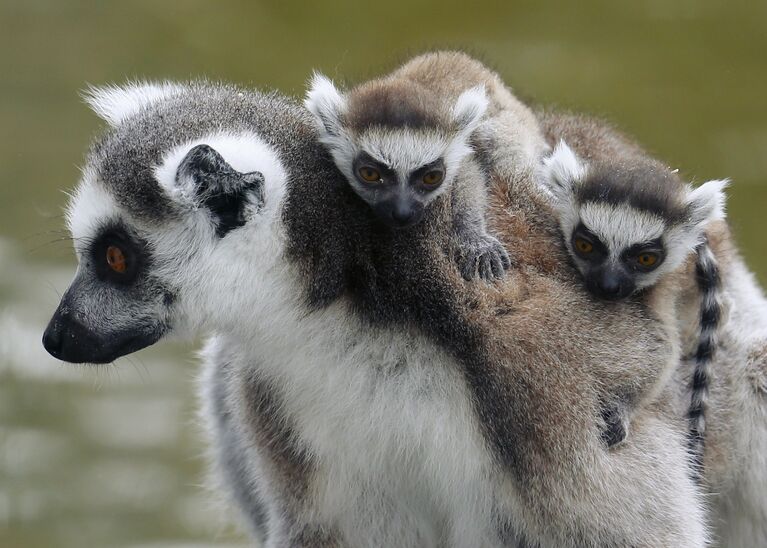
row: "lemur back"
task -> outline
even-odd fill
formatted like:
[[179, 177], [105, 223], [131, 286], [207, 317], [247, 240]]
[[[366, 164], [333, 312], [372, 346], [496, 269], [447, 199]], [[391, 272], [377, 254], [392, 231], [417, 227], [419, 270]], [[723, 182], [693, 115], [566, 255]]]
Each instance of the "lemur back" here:
[[[506, 252], [496, 239], [487, 232], [484, 216], [487, 180], [486, 168], [496, 146], [490, 144], [498, 135], [497, 127], [503, 123], [503, 151], [496, 152], [508, 165], [521, 172], [536, 161], [544, 146], [535, 118], [505, 87], [496, 74], [474, 59], [456, 52], [439, 52], [418, 57], [388, 75], [359, 85], [342, 95], [327, 78], [315, 75], [305, 103], [317, 119], [321, 137], [352, 187], [384, 223], [397, 228], [407, 228], [420, 222], [427, 208], [445, 194], [453, 212], [454, 248], [463, 278], [470, 279], [478, 273], [484, 279], [500, 278], [510, 263]], [[480, 160], [472, 154], [477, 146], [484, 153]]]
[[[557, 147], [546, 163], [545, 181], [553, 192], [566, 245], [589, 290], [601, 299], [618, 300], [653, 291], [653, 287], [682, 266], [689, 256], [694, 254], [696, 270], [695, 278], [700, 291], [699, 333], [696, 348], [688, 359], [693, 365], [688, 416], [690, 425], [690, 450], [698, 480], [704, 450], [705, 412], [709, 381], [709, 368], [716, 345], [716, 335], [721, 312], [720, 282], [717, 262], [708, 245], [704, 231], [710, 222], [722, 217], [724, 181], [712, 181], [695, 190], [684, 184], [676, 172], [653, 158], [638, 145], [605, 123], [582, 116], [541, 113], [542, 125], [550, 145]], [[627, 418], [618, 419], [613, 415], [609, 422], [615, 425], [615, 431], [607, 434], [613, 443], [624, 439]], [[629, 263], [630, 267], [619, 266], [620, 262]]]

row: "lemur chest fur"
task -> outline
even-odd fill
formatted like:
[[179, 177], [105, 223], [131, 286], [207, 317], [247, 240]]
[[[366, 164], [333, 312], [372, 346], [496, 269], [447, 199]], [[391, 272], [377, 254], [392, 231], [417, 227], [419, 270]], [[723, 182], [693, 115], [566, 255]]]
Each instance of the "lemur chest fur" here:
[[[453, 545], [461, 545], [461, 539], [484, 538], [497, 543], [493, 519], [495, 499], [490, 479], [494, 469], [475, 418], [468, 391], [458, 366], [449, 356], [419, 335], [405, 330], [381, 329], [379, 333], [357, 325], [345, 302], [340, 302], [327, 309], [304, 315], [295, 314], [291, 327], [286, 329], [287, 314], [274, 321], [274, 332], [260, 331], [251, 342], [260, 348], [259, 356], [271, 356], [270, 360], [251, 360], [243, 354], [239, 362], [247, 371], [243, 379], [255, 374], [273, 387], [286, 422], [292, 426], [298, 446], [313, 457], [316, 467], [310, 481], [317, 505], [329, 521], [338, 522], [346, 537], [369, 534], [359, 525], [377, 521], [388, 534], [423, 529], [416, 545], [438, 545], [447, 535]], [[237, 342], [221, 336], [213, 344], [238, 349]], [[401, 528], [384, 526], [383, 521], [402, 523]], [[329, 323], [335, 326], [333, 338], [327, 337]], [[420, 524], [417, 529], [404, 525], [407, 521]], [[410, 542], [392, 537], [392, 542]], [[313, 336], [323, 330], [325, 337]]]

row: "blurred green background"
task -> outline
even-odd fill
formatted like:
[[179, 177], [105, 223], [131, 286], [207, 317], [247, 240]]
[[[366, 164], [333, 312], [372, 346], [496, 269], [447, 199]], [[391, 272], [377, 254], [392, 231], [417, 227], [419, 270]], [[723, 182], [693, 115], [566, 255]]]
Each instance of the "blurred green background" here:
[[75, 267], [71, 250], [63, 232], [62, 206], [75, 182], [85, 149], [102, 124], [80, 101], [77, 93], [87, 85], [144, 78], [171, 79], [206, 77], [301, 95], [308, 75], [315, 67], [341, 81], [353, 82], [384, 72], [411, 54], [439, 47], [465, 48], [493, 65], [517, 92], [530, 101], [598, 114], [613, 121], [695, 182], [730, 176], [729, 215], [744, 255], [763, 283], [767, 280], [763, 217], [767, 203], [767, 3], [679, 0], [560, 2], [390, 1], [366, 8], [361, 1], [314, 2], [272, 1], [96, 2], [41, 0], [4, 0], [0, 5], [0, 546], [29, 547], [244, 545], [243, 537], [230, 525], [232, 516], [204, 487], [204, 444], [195, 420], [194, 380], [198, 369], [191, 345], [161, 345], [106, 368], [64, 366], [45, 355], [39, 337]]

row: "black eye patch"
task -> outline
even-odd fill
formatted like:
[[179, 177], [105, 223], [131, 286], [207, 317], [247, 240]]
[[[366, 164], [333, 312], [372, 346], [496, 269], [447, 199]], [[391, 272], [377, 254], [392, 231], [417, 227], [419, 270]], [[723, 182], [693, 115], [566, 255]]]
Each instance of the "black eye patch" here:
[[665, 247], [660, 237], [651, 241], [633, 245], [626, 249], [621, 256], [622, 260], [634, 270], [641, 272], [649, 272], [659, 267], [664, 261], [666, 257]]
[[382, 181], [396, 181], [396, 174], [391, 168], [374, 158], [365, 152], [361, 152], [355, 159], [352, 166], [353, 171], [356, 177], [359, 179], [359, 170], [363, 167], [372, 167], [380, 173]]
[[572, 234], [571, 241], [572, 248], [577, 252], [578, 248], [577, 243], [579, 239], [584, 240], [592, 246], [592, 250], [586, 254], [578, 253], [579, 257], [590, 262], [598, 263], [603, 261], [609, 254], [609, 250], [596, 235], [592, 232], [581, 222], [575, 229]]
[[660, 237], [647, 242], [634, 244], [625, 250], [624, 256], [635, 256], [644, 252], [648, 252], [659, 253], [657, 252], [665, 253], [663, 243]]
[[444, 161], [440, 158], [419, 168], [411, 173], [409, 178], [410, 182], [420, 182], [424, 175], [428, 172], [438, 170], [444, 172], [445, 170]]
[[144, 271], [147, 265], [149, 256], [146, 243], [131, 235], [122, 227], [118, 225], [112, 225], [101, 230], [99, 235], [93, 242], [90, 247], [89, 253], [95, 273], [100, 280], [121, 285], [128, 285], [134, 282], [140, 273]]

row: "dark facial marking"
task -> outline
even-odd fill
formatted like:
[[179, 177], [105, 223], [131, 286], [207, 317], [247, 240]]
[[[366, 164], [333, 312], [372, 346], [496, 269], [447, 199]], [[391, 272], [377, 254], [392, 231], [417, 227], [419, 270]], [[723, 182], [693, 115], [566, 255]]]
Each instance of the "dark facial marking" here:
[[[397, 184], [397, 180], [396, 173], [389, 167], [371, 156], [365, 152], [361, 152], [355, 159], [352, 166], [353, 172], [358, 181], [364, 185], [371, 187], [386, 185], [388, 186]], [[364, 167], [377, 171], [380, 176], [379, 181], [369, 181], [362, 177], [361, 171]]]
[[[43, 336], [43, 346], [55, 358], [72, 363], [109, 363], [122, 356], [142, 349], [158, 341], [168, 329], [163, 322], [126, 321], [131, 315], [130, 306], [135, 303], [139, 295], [147, 295], [152, 282], [146, 278], [152, 262], [148, 244], [121, 224], [116, 223], [104, 226], [85, 254], [83, 261], [84, 272], [79, 273], [63, 297]], [[89, 324], [88, 315], [101, 307], [117, 306], [116, 313], [125, 315], [121, 320], [113, 323], [108, 321], [97, 327]], [[173, 293], [168, 290], [163, 290], [162, 296], [165, 307], [171, 306], [174, 299]], [[105, 291], [100, 298], [109, 299], [109, 303], [93, 300], [97, 290]], [[124, 311], [117, 303], [126, 304]], [[116, 264], [116, 255], [120, 259]]]
[[263, 175], [259, 172], [242, 173], [235, 170], [212, 147], [202, 144], [191, 149], [178, 168], [177, 177], [191, 177], [195, 184], [195, 191], [200, 203], [209, 209], [216, 225], [216, 235], [222, 239], [228, 232], [245, 224], [245, 206], [252, 200], [258, 208], [263, 204]]
[[[113, 225], [103, 229], [100, 234], [90, 247], [89, 252], [94, 270], [99, 279], [106, 282], [124, 286], [133, 284], [138, 276], [145, 271], [149, 258], [149, 254], [147, 250], [147, 244], [137, 237], [129, 234], [122, 225]], [[114, 259], [114, 249], [118, 249], [123, 261], [124, 269], [115, 268], [115, 263], [110, 264], [110, 259]]]
[[414, 226], [419, 223], [423, 216], [424, 208], [422, 204], [413, 198], [405, 196], [400, 196], [398, 191], [393, 193], [396, 194], [389, 199], [375, 204], [373, 208], [379, 219], [392, 228], [402, 229]]
[[[409, 183], [414, 187], [424, 192], [430, 192], [435, 190], [441, 186], [445, 178], [445, 169], [444, 162], [441, 158], [423, 166], [412, 172], [409, 178]], [[428, 175], [438, 175], [436, 182], [430, 184], [425, 178]]]
[[601, 433], [601, 438], [608, 448], [612, 447], [622, 442], [626, 438], [627, 434], [625, 420], [625, 415], [626, 411], [623, 406], [612, 403], [613, 404], [603, 404], [601, 411], [602, 417], [605, 423], [605, 428]]
[[628, 270], [622, 265], [607, 264], [597, 265], [583, 273], [587, 288], [590, 292], [599, 298], [611, 301], [615, 301], [623, 299], [629, 296], [635, 291], [636, 287], [633, 273]]
[[[666, 255], [662, 239], [658, 238], [650, 242], [636, 244], [627, 249], [622, 255], [622, 259], [627, 266], [639, 272], [650, 272], [658, 268], [664, 262]], [[654, 258], [654, 262], [651, 264], [643, 262], [643, 256], [650, 256]]]
[[371, 127], [406, 128], [420, 129], [430, 127], [437, 127], [442, 123], [437, 113], [441, 112], [440, 106], [437, 102], [436, 95], [413, 83], [380, 80], [365, 84], [353, 90], [349, 96], [349, 107], [345, 116], [347, 124], [356, 131], [363, 131]]
[[[592, 232], [581, 222], [573, 232], [571, 238], [571, 244], [573, 249], [580, 258], [591, 263], [601, 263], [608, 257], [609, 253], [607, 248], [596, 235]], [[579, 239], [591, 244], [591, 251], [582, 250], [578, 244]]]
[[677, 175], [656, 161], [639, 161], [634, 165], [625, 165], [613, 163], [595, 163], [591, 166], [588, 177], [576, 187], [576, 196], [579, 202], [600, 202], [614, 205], [627, 204], [636, 209], [657, 215], [673, 224], [683, 221], [687, 216], [687, 211], [680, 197], [682, 184]]
[[43, 345], [48, 353], [57, 359], [71, 363], [84, 363], [103, 364], [110, 363], [120, 357], [135, 352], [151, 345], [158, 341], [165, 332], [165, 328], [161, 326], [151, 330], [131, 330], [110, 333], [108, 337], [104, 337], [89, 329], [70, 313], [66, 306], [60, 306], [55, 313], [45, 331], [42, 339]]

